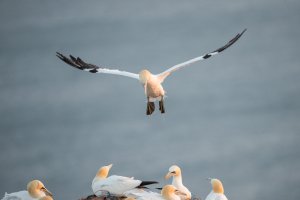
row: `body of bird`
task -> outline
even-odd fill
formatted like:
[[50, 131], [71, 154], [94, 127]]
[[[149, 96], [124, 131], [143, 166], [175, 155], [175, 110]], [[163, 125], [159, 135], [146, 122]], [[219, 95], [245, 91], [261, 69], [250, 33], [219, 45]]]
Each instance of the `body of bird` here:
[[127, 177], [121, 176], [113, 175], [104, 179], [100, 179], [96, 178], [94, 179], [92, 184], [92, 188], [96, 196], [103, 191], [107, 191], [113, 195], [121, 195], [125, 192], [134, 188], [139, 187], [142, 182], [142, 181]]
[[113, 195], [120, 196], [121, 196], [127, 191], [131, 190], [135, 188], [142, 187], [146, 185], [157, 183], [158, 182], [152, 181], [145, 181], [137, 180], [132, 177], [128, 177], [115, 175], [108, 176], [109, 170], [111, 169], [112, 165], [111, 163], [110, 165], [104, 166], [99, 169], [95, 177], [92, 182], [92, 189], [95, 195], [97, 196], [101, 196], [104, 190], [105, 191], [106, 191]]

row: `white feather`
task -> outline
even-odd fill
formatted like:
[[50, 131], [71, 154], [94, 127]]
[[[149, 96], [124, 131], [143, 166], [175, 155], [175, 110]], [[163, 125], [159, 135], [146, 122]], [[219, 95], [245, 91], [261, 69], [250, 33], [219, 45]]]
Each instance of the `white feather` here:
[[104, 190], [109, 192], [112, 194], [117, 195], [121, 195], [125, 192], [129, 190], [131, 190], [139, 186], [142, 182], [142, 181], [127, 177], [121, 176], [113, 175], [103, 179], [101, 179], [95, 178], [92, 183], [92, 187], [93, 191], [96, 196], [99, 191]]

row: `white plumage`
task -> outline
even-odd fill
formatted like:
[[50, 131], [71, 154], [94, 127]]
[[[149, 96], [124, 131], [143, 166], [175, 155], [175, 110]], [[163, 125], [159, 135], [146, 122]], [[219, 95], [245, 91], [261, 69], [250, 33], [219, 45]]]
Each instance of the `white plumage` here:
[[165, 185], [162, 189], [161, 194], [150, 191], [148, 191], [140, 189], [134, 189], [129, 191], [124, 194], [128, 197], [129, 197], [133, 198], [137, 200], [181, 200], [180, 195], [184, 195], [183, 193], [178, 190], [172, 185]]
[[125, 196], [135, 198], [133, 199], [140, 200], [164, 200], [164, 199], [160, 193], [158, 193], [142, 189], [132, 189], [134, 190], [130, 190], [124, 193]]
[[228, 200], [226, 196], [225, 195], [220, 193], [216, 193], [212, 191], [208, 194], [208, 195], [205, 200]]
[[125, 192], [129, 190], [133, 189], [139, 186], [142, 182], [142, 181], [127, 177], [121, 176], [113, 175], [104, 179], [100, 179], [96, 178], [93, 180], [92, 187], [93, 190], [95, 195], [98, 196], [97, 194], [102, 191], [107, 191], [112, 194], [117, 195], [121, 195]]
[[1, 199], [4, 200], [31, 200], [36, 199], [38, 198], [33, 198], [29, 195], [28, 191], [18, 191], [20, 192], [9, 193], [11, 194], [5, 193], [5, 194], [3, 198]]

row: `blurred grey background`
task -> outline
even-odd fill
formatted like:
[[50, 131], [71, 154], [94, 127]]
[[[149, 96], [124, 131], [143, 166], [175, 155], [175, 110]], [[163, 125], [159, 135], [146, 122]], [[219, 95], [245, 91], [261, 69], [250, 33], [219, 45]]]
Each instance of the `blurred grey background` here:
[[[210, 190], [210, 185], [204, 178], [217, 177], [223, 181], [227, 198], [248, 200], [253, 199], [300, 199], [300, 147], [300, 74], [299, 41], [300, 0], [243, 0], [159, 1], [132, 0], [126, 1], [78, 1], [0, 0], [0, 87], [1, 91], [0, 150], [0, 194], [22, 190], [30, 179], [40, 179], [55, 195], [55, 199], [77, 199], [92, 193], [90, 184], [99, 166], [114, 163], [111, 174], [131, 176], [145, 180], [158, 180], [162, 184], [171, 183], [162, 178], [173, 163], [182, 167], [184, 184], [197, 196], [206, 197]], [[85, 73], [70, 67], [56, 58], [55, 51], [80, 57], [91, 63], [136, 72], [146, 67], [154, 73], [160, 72], [171, 66], [220, 47], [244, 28], [249, 28], [244, 36], [233, 46], [219, 55], [175, 73], [163, 83], [167, 94], [165, 116], [157, 112], [149, 117], [145, 115], [146, 102], [142, 88], [136, 80], [108, 75]]]

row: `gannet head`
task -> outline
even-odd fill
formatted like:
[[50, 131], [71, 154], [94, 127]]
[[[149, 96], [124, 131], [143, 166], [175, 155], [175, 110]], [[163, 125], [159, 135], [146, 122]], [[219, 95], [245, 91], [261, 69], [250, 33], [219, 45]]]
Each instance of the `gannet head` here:
[[113, 165], [114, 164], [109, 164], [111, 165], [104, 166], [99, 169], [96, 175], [97, 178], [104, 179], [107, 177], [110, 170]]
[[164, 199], [169, 200], [173, 200], [173, 196], [175, 195], [182, 196], [186, 196], [186, 194], [181, 192], [178, 190], [172, 185], [165, 185], [162, 190], [161, 192], [161, 196], [162, 195]]
[[176, 165], [174, 165], [169, 168], [169, 172], [165, 175], [165, 179], [168, 179], [173, 176], [176, 177], [181, 175], [181, 169]]
[[213, 179], [209, 178], [210, 181], [212, 186], [212, 190], [216, 193], [219, 193], [224, 194], [224, 189], [222, 183], [219, 179]]
[[34, 181], [30, 181], [27, 185], [27, 190], [30, 196], [34, 198], [40, 198], [46, 196], [52, 196], [52, 193], [47, 190], [42, 182], [38, 180], [32, 180]]
[[142, 84], [145, 84], [149, 78], [150, 78], [151, 74], [149, 71], [144, 69], [145, 70], [140, 71], [139, 75], [139, 79]]

